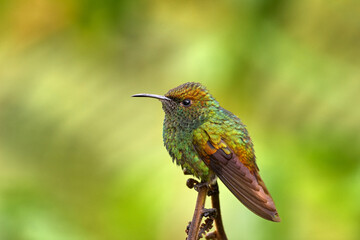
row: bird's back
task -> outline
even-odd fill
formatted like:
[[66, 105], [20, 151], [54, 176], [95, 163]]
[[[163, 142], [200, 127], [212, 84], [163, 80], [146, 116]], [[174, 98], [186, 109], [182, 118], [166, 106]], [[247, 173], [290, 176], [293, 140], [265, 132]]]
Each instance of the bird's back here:
[[256, 164], [254, 151], [252, 142], [246, 129], [238, 117], [226, 110], [220, 107], [219, 113], [210, 119], [194, 132], [194, 145], [200, 157], [206, 164], [216, 175], [243, 204], [256, 214], [266, 219], [273, 221], [280, 221], [272, 198], [258, 172], [259, 170]]

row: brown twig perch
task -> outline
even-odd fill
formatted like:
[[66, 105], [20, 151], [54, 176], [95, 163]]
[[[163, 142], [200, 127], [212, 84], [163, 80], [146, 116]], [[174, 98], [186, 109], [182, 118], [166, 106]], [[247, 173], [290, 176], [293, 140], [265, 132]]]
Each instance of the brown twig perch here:
[[215, 217], [215, 223], [216, 231], [214, 232], [212, 232], [206, 235], [206, 239], [214, 239], [214, 234], [217, 240], [227, 240], [227, 237], [225, 233], [222, 221], [220, 207], [219, 193], [218, 184], [216, 181], [214, 185], [211, 185], [211, 189], [209, 192], [212, 202], [212, 207], [217, 210], [216, 211], [217, 213]]
[[198, 191], [198, 195], [194, 213], [192, 221], [189, 228], [187, 240], [197, 240], [201, 221], [203, 216], [203, 211], [207, 194], [208, 190], [208, 188], [206, 184], [200, 183], [193, 179], [189, 179], [187, 183], [188, 187], [192, 188], [193, 187], [195, 188], [194, 189]]
[[[208, 239], [227, 240], [226, 234], [225, 234], [222, 222], [220, 209], [219, 194], [218, 186], [217, 182], [209, 188], [209, 186], [205, 183], [200, 183], [195, 180], [190, 178], [187, 182], [187, 186], [190, 188], [193, 188], [198, 191], [198, 195], [194, 213], [192, 221], [188, 227], [187, 231], [188, 235], [187, 240], [197, 240], [202, 237], [202, 234], [199, 234], [200, 226], [202, 218], [205, 214], [209, 215], [209, 218], [211, 218], [211, 223], [214, 218], [215, 221], [216, 231], [207, 234], [205, 238]], [[213, 209], [204, 209], [205, 202], [207, 193], [212, 199], [212, 203]]]

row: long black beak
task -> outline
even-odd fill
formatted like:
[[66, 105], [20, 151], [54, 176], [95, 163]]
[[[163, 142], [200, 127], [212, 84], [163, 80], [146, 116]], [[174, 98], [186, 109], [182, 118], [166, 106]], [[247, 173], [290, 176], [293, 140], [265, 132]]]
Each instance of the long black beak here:
[[164, 100], [171, 101], [171, 99], [164, 96], [152, 94], [134, 94], [136, 95], [132, 95], [132, 97], [144, 97], [155, 98], [160, 100]]

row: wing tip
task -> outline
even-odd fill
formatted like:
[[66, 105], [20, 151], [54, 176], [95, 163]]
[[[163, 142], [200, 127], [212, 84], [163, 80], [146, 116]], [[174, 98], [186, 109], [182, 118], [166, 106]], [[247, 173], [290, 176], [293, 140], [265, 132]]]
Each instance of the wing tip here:
[[271, 215], [271, 219], [268, 219], [274, 222], [281, 222], [281, 218], [279, 217], [278, 213], [275, 213], [272, 217]]

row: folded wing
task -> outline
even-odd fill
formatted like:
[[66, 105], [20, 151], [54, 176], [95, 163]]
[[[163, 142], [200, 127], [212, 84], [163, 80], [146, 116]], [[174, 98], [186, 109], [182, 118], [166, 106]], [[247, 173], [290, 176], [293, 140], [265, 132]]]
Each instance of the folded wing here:
[[271, 221], [279, 222], [280, 218], [278, 214], [274, 203], [271, 196], [268, 191], [257, 170], [251, 170], [240, 161], [239, 156], [236, 155], [233, 150], [227, 147], [226, 143], [220, 142], [222, 147], [214, 146], [209, 140], [204, 149], [199, 149], [195, 146], [203, 160], [208, 166], [239, 200], [249, 209], [259, 216]]

